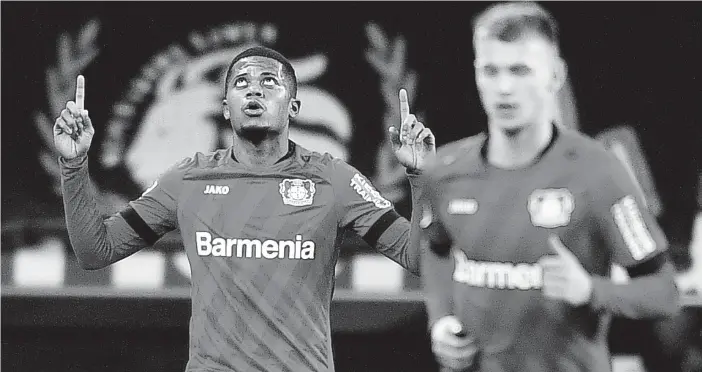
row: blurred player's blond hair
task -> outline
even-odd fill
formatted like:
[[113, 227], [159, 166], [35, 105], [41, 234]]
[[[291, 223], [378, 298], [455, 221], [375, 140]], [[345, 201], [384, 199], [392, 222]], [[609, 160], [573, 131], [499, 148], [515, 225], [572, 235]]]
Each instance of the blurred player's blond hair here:
[[[561, 58], [558, 24], [550, 12], [535, 2], [524, 1], [522, 2], [503, 2], [492, 5], [477, 15], [473, 21], [473, 45], [482, 38], [492, 38], [507, 42], [515, 41], [527, 36], [537, 35], [548, 41], [553, 47], [555, 55]], [[557, 124], [574, 129], [579, 129], [575, 99], [570, 80], [566, 74], [564, 84], [552, 103], [553, 119]]]

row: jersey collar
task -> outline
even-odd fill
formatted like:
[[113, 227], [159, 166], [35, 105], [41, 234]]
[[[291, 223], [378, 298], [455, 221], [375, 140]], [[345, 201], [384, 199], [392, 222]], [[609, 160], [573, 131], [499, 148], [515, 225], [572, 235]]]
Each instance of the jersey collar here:
[[[537, 163], [553, 148], [561, 134], [558, 125], [552, 122], [553, 132], [551, 139], [548, 144], [544, 148], [537, 156], [532, 163], [532, 165]], [[490, 166], [487, 159], [487, 152], [489, 141], [489, 136], [486, 131], [484, 139], [480, 147], [480, 151], [479, 151], [481, 163], [486, 167]]]
[[[296, 149], [296, 144], [292, 140], [288, 140], [289, 148], [288, 152], [275, 163], [273, 164], [278, 164], [294, 156]], [[236, 162], [239, 163], [239, 162], [236, 158], [233, 152], [233, 148], [230, 148], [230, 151], [229, 151], [231, 159]]]

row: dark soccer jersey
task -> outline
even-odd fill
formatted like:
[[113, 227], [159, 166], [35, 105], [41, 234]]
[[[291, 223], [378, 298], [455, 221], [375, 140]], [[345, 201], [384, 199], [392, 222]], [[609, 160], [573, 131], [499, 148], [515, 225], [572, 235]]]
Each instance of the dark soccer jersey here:
[[179, 226], [192, 273], [192, 316], [190, 326], [190, 354], [187, 371], [334, 371], [329, 316], [334, 284], [334, 270], [338, 255], [337, 242], [339, 228], [349, 228], [363, 236], [380, 217], [392, 210], [391, 203], [381, 197], [364, 176], [342, 161], [295, 146], [294, 155], [264, 170], [252, 170], [233, 160], [230, 148], [207, 155], [199, 154], [168, 171], [140, 198], [130, 204], [158, 236]]
[[547, 299], [542, 294], [542, 269], [538, 263], [540, 258], [553, 254], [547, 242], [549, 234], [556, 234], [592, 275], [608, 276], [613, 262], [628, 268], [642, 263], [666, 249], [667, 243], [656, 223], [642, 203], [640, 192], [621, 163], [595, 142], [574, 131], [559, 129], [551, 146], [535, 164], [519, 170], [502, 170], [488, 165], [482, 152], [486, 143], [486, 136], [480, 135], [454, 145], [439, 157], [439, 165], [428, 178], [425, 193], [430, 206], [423, 221], [426, 236], [435, 244], [451, 244], [455, 265], [453, 273], [453, 310], [466, 327], [469, 337], [474, 337], [481, 351], [480, 370], [487, 372], [604, 372], [610, 370], [610, 358], [606, 343], [608, 314], [596, 313], [586, 306], [575, 308], [561, 301]]

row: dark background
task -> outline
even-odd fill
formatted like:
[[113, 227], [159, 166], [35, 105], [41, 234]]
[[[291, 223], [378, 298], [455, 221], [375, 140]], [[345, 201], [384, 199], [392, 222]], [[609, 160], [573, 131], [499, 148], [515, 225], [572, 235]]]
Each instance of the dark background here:
[[[403, 35], [408, 41], [408, 65], [420, 74], [415, 110], [426, 112], [426, 124], [432, 128], [440, 145], [482, 130], [486, 122], [476, 92], [472, 64], [470, 19], [488, 4], [474, 2], [308, 3], [270, 2], [119, 2], [2, 3], [2, 225], [63, 216], [60, 199], [51, 189], [51, 179], [39, 164], [38, 155], [44, 146], [32, 121], [35, 111], [47, 109], [45, 69], [56, 62], [56, 40], [61, 32], [75, 33], [88, 20], [98, 18], [101, 24], [98, 42], [101, 52], [84, 73], [88, 84], [86, 105], [97, 128], [94, 151], [98, 153], [104, 132], [100, 126], [112, 113], [112, 105], [123, 97], [131, 80], [153, 55], [174, 43], [184, 44], [190, 32], [237, 21], [268, 22], [278, 25], [279, 37], [274, 47], [292, 59], [323, 51], [330, 59], [330, 66], [318, 84], [336, 95], [351, 111], [354, 128], [350, 147], [352, 164], [365, 174], [374, 174], [376, 153], [383, 133], [381, 118], [385, 106], [378, 89], [378, 77], [362, 56], [368, 44], [364, 30], [366, 22], [375, 21], [392, 35]], [[696, 201], [702, 144], [702, 96], [700, 92], [702, 56], [702, 4], [695, 2], [549, 2], [543, 4], [560, 22], [563, 53], [568, 64], [576, 99], [581, 130], [593, 136], [610, 127], [626, 123], [636, 130], [665, 209], [659, 220], [673, 243], [689, 244], [693, 215], [700, 209]], [[3, 367], [10, 371], [179, 371], [187, 355], [187, 326], [150, 326], [145, 318], [139, 326], [2, 326]], [[432, 370], [423, 314], [414, 312], [390, 330], [334, 333], [339, 371], [423, 371]], [[672, 359], [680, 358], [678, 343], [700, 328], [692, 317], [665, 328], [675, 336], [662, 345], [631, 336], [635, 331], [651, 332], [650, 323], [637, 323], [611, 333], [623, 337], [612, 342], [620, 349], [663, 353]], [[91, 158], [91, 171], [101, 186], [134, 198], [139, 194], [126, 177], [105, 171]], [[7, 310], [50, 315], [51, 301], [37, 302], [3, 297], [3, 319]], [[94, 308], [120, 314], [121, 301], [108, 305], [94, 303]], [[177, 304], [165, 305], [164, 314], [187, 310], [187, 304]], [[358, 318], [374, 312], [356, 308]], [[3, 253], [14, 248], [3, 239]], [[85, 303], [76, 299], [65, 308]], [[675, 371], [669, 365], [659, 370]]]
[[[175, 42], [184, 42], [189, 33], [236, 21], [269, 22], [278, 25], [280, 35], [275, 47], [292, 59], [316, 52], [325, 52], [331, 60], [328, 71], [319, 83], [340, 98], [353, 114], [354, 134], [351, 146], [351, 163], [365, 174], [373, 174], [376, 149], [382, 136], [381, 116], [384, 105], [377, 87], [377, 76], [362, 57], [368, 44], [363, 27], [369, 21], [377, 21], [390, 35], [402, 34], [408, 41], [408, 65], [420, 74], [419, 90], [414, 110], [426, 112], [426, 121], [442, 144], [483, 130], [485, 119], [475, 90], [469, 20], [487, 4], [479, 2], [324, 3], [168, 2], [65, 2], [3, 3], [2, 68], [3, 85], [2, 144], [3, 172], [2, 221], [39, 215], [61, 215], [55, 195], [43, 189], [49, 185], [34, 155], [43, 147], [31, 122], [35, 111], [46, 106], [45, 68], [56, 61], [56, 41], [60, 32], [75, 32], [87, 21], [96, 17], [101, 23], [98, 45], [102, 51], [84, 73], [89, 84], [87, 105], [97, 125], [96, 143], [101, 143], [101, 127], [111, 113], [111, 105], [123, 97], [130, 81], [150, 57]], [[694, 210], [701, 140], [700, 79], [702, 60], [702, 6], [695, 2], [597, 2], [577, 3], [545, 2], [561, 25], [563, 54], [569, 65], [582, 131], [594, 135], [611, 126], [626, 123], [636, 128], [667, 211], [664, 221]]]

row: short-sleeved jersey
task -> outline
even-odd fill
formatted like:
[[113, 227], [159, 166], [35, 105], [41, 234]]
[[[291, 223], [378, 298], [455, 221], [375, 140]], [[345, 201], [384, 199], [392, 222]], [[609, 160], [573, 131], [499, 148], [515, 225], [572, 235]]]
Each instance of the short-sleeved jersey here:
[[334, 272], [338, 254], [338, 230], [348, 228], [362, 236], [386, 213], [393, 211], [391, 203], [381, 197], [366, 178], [345, 162], [307, 150], [291, 143], [294, 148], [291, 156], [264, 170], [252, 170], [233, 160], [231, 148], [206, 155], [198, 154], [169, 170], [131, 206], [158, 236], [179, 226], [192, 273], [192, 315], [190, 325], [190, 352], [186, 371], [334, 371], [329, 317], [334, 285]]
[[523, 169], [508, 170], [491, 167], [486, 160], [487, 135], [481, 134], [456, 144], [439, 155], [437, 166], [430, 172], [425, 190], [428, 206], [423, 223], [425, 238], [438, 245], [450, 245], [455, 262], [453, 299], [455, 311], [482, 351], [480, 370], [487, 372], [604, 372], [610, 370], [610, 358], [606, 343], [609, 315], [595, 312], [586, 306], [575, 308], [562, 301], [547, 299], [542, 293], [542, 271], [538, 259], [553, 253], [547, 241], [551, 234], [557, 235], [591, 274], [607, 277], [614, 262], [627, 268], [646, 262], [667, 248], [667, 243], [658, 225], [642, 202], [642, 195], [622, 163], [596, 142], [572, 130], [555, 129], [553, 140], [537, 162]]

